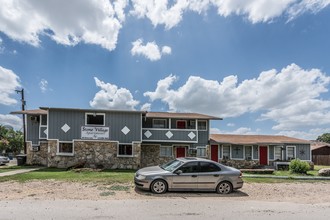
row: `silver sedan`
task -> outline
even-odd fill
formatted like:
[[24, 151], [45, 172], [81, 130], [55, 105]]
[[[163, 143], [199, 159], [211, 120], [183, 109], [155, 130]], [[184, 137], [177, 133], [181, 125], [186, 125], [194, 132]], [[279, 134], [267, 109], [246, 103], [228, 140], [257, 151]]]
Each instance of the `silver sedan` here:
[[9, 158], [4, 156], [0, 156], [0, 165], [2, 165], [10, 162]]
[[236, 189], [242, 188], [243, 185], [242, 174], [239, 170], [206, 159], [196, 158], [178, 158], [160, 166], [155, 166], [143, 168], [139, 170], [135, 173], [135, 186], [141, 189], [150, 190], [154, 193], [159, 194], [164, 193], [167, 191], [215, 191], [221, 194], [226, 194], [231, 192]]

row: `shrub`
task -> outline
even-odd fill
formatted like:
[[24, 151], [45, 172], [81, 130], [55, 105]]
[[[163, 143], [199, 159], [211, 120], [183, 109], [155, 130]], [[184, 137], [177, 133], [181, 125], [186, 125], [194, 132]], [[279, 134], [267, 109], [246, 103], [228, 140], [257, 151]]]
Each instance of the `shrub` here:
[[300, 159], [295, 159], [291, 161], [289, 166], [289, 170], [293, 173], [295, 173], [306, 174], [309, 169], [310, 171], [310, 164], [309, 166], [308, 162], [299, 160]]

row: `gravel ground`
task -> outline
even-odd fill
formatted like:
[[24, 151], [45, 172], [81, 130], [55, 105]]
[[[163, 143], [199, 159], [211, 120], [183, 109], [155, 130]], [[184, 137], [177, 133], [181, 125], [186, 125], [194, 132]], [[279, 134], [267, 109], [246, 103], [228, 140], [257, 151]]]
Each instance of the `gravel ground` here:
[[0, 199], [5, 200], [32, 199], [43, 200], [47, 199], [50, 200], [64, 199], [71, 200], [110, 200], [133, 199], [152, 199], [162, 197], [171, 198], [186, 197], [222, 197], [236, 199], [240, 201], [249, 200], [273, 201], [290, 202], [312, 204], [321, 203], [330, 203], [330, 182], [319, 182], [309, 183], [305, 182], [287, 183], [245, 183], [243, 188], [228, 195], [219, 195], [215, 193], [168, 193], [161, 195], [155, 195], [149, 192], [139, 190], [135, 189], [133, 185], [105, 185], [93, 183], [61, 182], [63, 181], [46, 180], [48, 181], [32, 181], [23, 183], [13, 182], [0, 182]]

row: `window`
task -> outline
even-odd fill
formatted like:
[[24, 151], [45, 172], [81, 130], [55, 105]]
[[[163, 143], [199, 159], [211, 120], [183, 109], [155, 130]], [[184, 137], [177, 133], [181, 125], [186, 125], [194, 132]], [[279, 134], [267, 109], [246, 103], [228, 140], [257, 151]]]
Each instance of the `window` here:
[[275, 146], [274, 151], [274, 160], [282, 160], [282, 146]]
[[198, 162], [190, 162], [188, 163], [187, 163], [181, 166], [179, 169], [180, 170], [184, 173], [194, 173], [198, 172]]
[[199, 157], [206, 157], [206, 147], [197, 147], [196, 150], [197, 148], [196, 156]]
[[133, 156], [133, 154], [132, 145], [128, 144], [119, 144], [118, 149], [118, 156], [122, 156], [126, 157], [125, 156], [129, 157]]
[[252, 146], [245, 146], [245, 159], [247, 160], [251, 160], [252, 158]]
[[172, 157], [173, 155], [172, 150], [172, 146], [161, 146], [160, 149], [160, 156], [163, 157]]
[[223, 159], [230, 159], [230, 146], [226, 145], [224, 145], [223, 148]]
[[103, 126], [105, 125], [104, 121], [105, 123], [104, 117], [105, 119], [105, 114], [103, 113], [86, 113], [86, 125], [99, 125]]
[[166, 126], [166, 120], [164, 119], [153, 119], [153, 128], [165, 128]]
[[290, 160], [295, 159], [295, 146], [287, 146], [287, 160]]
[[221, 171], [221, 169], [219, 167], [212, 163], [206, 162], [200, 162], [201, 173], [202, 172], [214, 172]]
[[47, 126], [47, 115], [41, 115], [41, 126]]
[[207, 130], [207, 121], [198, 121], [198, 130], [205, 130], [203, 131]]
[[73, 143], [71, 142], [59, 142], [58, 149], [58, 153], [61, 154], [73, 154]]

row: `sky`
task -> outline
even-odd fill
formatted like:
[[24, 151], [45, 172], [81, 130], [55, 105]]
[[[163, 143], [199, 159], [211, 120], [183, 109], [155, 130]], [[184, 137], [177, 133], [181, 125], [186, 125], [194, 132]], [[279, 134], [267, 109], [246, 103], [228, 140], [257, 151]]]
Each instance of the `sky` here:
[[43, 0], [0, 0], [0, 124], [12, 126], [19, 131], [22, 127], [21, 117], [9, 113], [21, 109], [20, 95], [14, 91], [24, 89], [27, 110], [42, 107], [84, 108], [185, 112], [201, 113], [224, 118], [211, 123], [211, 133], [286, 135], [306, 139], [315, 139], [321, 134], [330, 132], [330, 0], [119, 0], [115, 1], [101, 0]]

